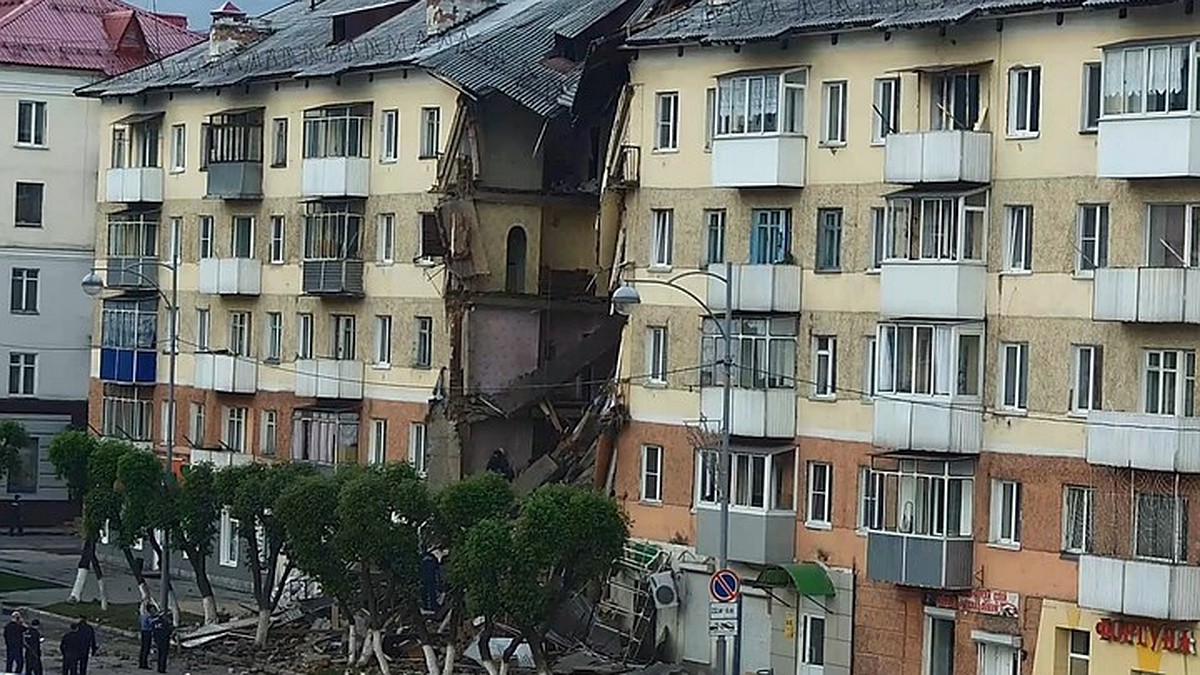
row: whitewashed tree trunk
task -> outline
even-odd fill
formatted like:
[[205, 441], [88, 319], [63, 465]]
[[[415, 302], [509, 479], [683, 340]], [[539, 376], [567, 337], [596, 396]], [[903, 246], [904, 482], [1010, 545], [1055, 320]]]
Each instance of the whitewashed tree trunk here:
[[217, 623], [218, 619], [217, 612], [217, 605], [214, 597], [212, 596], [202, 597], [202, 604], [204, 616], [204, 625], [211, 625]]
[[108, 609], [108, 600], [106, 587], [107, 583], [106, 579], [98, 576], [97, 580], [101, 609], [106, 612]]
[[168, 591], [168, 600], [170, 604], [170, 609], [174, 626], [179, 626], [180, 624], [181, 610], [178, 599], [173, 589]]
[[441, 675], [441, 667], [438, 662], [436, 651], [432, 645], [422, 645], [422, 650], [425, 658], [428, 675]]
[[347, 673], [350, 673], [350, 668], [355, 662], [359, 649], [359, 638], [355, 623], [352, 616], [351, 620], [348, 624], [348, 636], [347, 669]]
[[86, 568], [77, 568], [77, 574], [72, 589], [68, 598], [68, 602], [73, 603], [77, 603], [81, 601], [88, 577], [90, 571]]
[[365, 637], [360, 656], [356, 664], [361, 668], [365, 667], [373, 656], [374, 644], [373, 646], [374, 633], [373, 629], [368, 628], [364, 631]]
[[260, 608], [258, 614], [258, 619], [255, 636], [255, 645], [260, 648], [265, 646], [266, 641], [271, 618], [269, 609]]
[[451, 640], [451, 643], [447, 645], [442, 675], [453, 675], [453, 670], [457, 656], [455, 644]]
[[499, 675], [507, 675], [509, 670], [509, 661], [506, 660], [500, 663], [499, 671]]
[[143, 581], [138, 584], [138, 589], [140, 598], [143, 602], [150, 598], [150, 592], [148, 587], [146, 583]]
[[496, 659], [488, 659], [483, 661], [483, 666], [485, 670], [488, 675], [499, 675], [499, 670], [496, 663]]
[[372, 635], [370, 642], [371, 642], [374, 655], [378, 661], [381, 672], [385, 675], [390, 675], [388, 663], [382, 647], [382, 631], [376, 629], [371, 631]]

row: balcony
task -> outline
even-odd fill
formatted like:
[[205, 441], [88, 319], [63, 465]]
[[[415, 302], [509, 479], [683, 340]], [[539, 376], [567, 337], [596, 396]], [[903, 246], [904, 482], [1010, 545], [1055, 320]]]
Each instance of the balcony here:
[[884, 182], [903, 184], [936, 183], [991, 183], [991, 132], [949, 130], [889, 134], [885, 141], [885, 161]]
[[362, 260], [348, 259], [331, 259], [329, 260], [304, 260], [302, 269], [303, 291], [307, 295], [353, 297], [364, 296], [363, 271], [364, 265]]
[[1082, 607], [1105, 612], [1174, 621], [1200, 621], [1200, 567], [1140, 560], [1128, 560], [1090, 555], [1080, 556], [1078, 571], [1078, 604]]
[[981, 320], [985, 318], [985, 308], [987, 269], [981, 262], [961, 262], [949, 260], [884, 260], [881, 266], [880, 285], [880, 313], [886, 317], [902, 317], [944, 319], [966, 319]]
[[731, 136], [714, 138], [712, 142], [712, 182], [714, 187], [740, 188], [753, 187], [782, 187], [803, 188], [805, 183], [807, 137], [797, 135], [773, 135], [769, 136]]
[[230, 354], [198, 353], [195, 356], [194, 386], [199, 389], [226, 393], [253, 394], [257, 391], [257, 381], [258, 367], [257, 362], [248, 357], [241, 357]]
[[1093, 319], [1099, 321], [1116, 321], [1136, 323], [1177, 323], [1200, 324], [1200, 269], [1176, 267], [1166, 268], [1143, 267], [1139, 268], [1103, 268], [1094, 270], [1093, 289]]
[[217, 468], [226, 468], [245, 465], [253, 462], [252, 456], [248, 454], [224, 449], [204, 448], [193, 448], [190, 452], [190, 458], [189, 463], [193, 465], [204, 463], [210, 464]]
[[[794, 544], [797, 520], [795, 511], [750, 511], [732, 507], [729, 513], [729, 552], [731, 560], [751, 564], [769, 565], [792, 562], [795, 556]], [[720, 543], [721, 513], [719, 509], [706, 505], [696, 507], [696, 551], [701, 555], [720, 556]]]
[[1092, 411], [1088, 413], [1086, 435], [1086, 461], [1091, 464], [1157, 471], [1185, 473], [1200, 473], [1200, 418], [1113, 411]]
[[210, 163], [207, 168], [206, 196], [210, 198], [233, 200], [262, 199], [263, 165], [261, 161], [239, 161], [231, 162]]
[[163, 171], [161, 167], [138, 167], [134, 168], [111, 168], [107, 170], [105, 179], [106, 201], [112, 203], [161, 203], [163, 199]]
[[[791, 438], [795, 436], [796, 424], [796, 393], [794, 389], [769, 389], [765, 390], [734, 388], [732, 392], [730, 432], [735, 435], [768, 438]], [[701, 409], [703, 417], [709, 420], [721, 421], [723, 409], [723, 387], [718, 386], [701, 388]]]
[[329, 359], [296, 360], [295, 392], [298, 397], [307, 397], [337, 399], [361, 399], [363, 395], [364, 365], [361, 361]]
[[369, 177], [371, 164], [369, 158], [353, 157], [305, 158], [302, 163], [302, 195], [308, 197], [368, 197]]
[[867, 577], [872, 581], [943, 590], [970, 589], [973, 585], [973, 541], [970, 537], [960, 538], [940, 537], [871, 530], [867, 535]]
[[[777, 312], [795, 313], [800, 311], [802, 270], [799, 266], [782, 264], [769, 265], [735, 264], [732, 268], [732, 287], [733, 307], [734, 311]], [[724, 311], [726, 302], [726, 282], [708, 276], [707, 293], [707, 302], [714, 312]], [[724, 264], [710, 264], [707, 271], [723, 278], [726, 272]]]
[[1141, 178], [1171, 178], [1200, 177], [1200, 116], [1184, 115], [1118, 118], [1102, 118], [1098, 125], [1097, 176], [1103, 178], [1132, 179]]
[[152, 290], [157, 288], [156, 281], [159, 269], [157, 258], [143, 257], [109, 257], [106, 262], [106, 285], [111, 288], [135, 290], [142, 289]]
[[152, 385], [156, 382], [157, 352], [153, 349], [142, 349], [111, 347], [102, 347], [100, 351], [99, 377], [101, 381], [126, 384]]
[[977, 401], [971, 402], [958, 401], [949, 397], [897, 394], [881, 394], [874, 402], [873, 443], [878, 447], [895, 449], [928, 451], [961, 454], [978, 454], [982, 449], [983, 419], [982, 407]]
[[261, 291], [261, 278], [262, 262], [256, 259], [240, 258], [218, 259], [217, 258], [200, 259], [198, 287], [200, 293], [218, 295], [234, 295], [257, 296]]

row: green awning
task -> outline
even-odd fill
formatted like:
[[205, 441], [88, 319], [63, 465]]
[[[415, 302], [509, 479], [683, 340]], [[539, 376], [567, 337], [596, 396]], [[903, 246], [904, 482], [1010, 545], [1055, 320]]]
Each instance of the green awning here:
[[779, 565], [769, 567], [761, 571], [758, 576], [750, 585], [761, 587], [779, 587], [792, 586], [800, 595], [812, 597], [831, 597], [836, 594], [835, 589], [826, 569], [817, 562], [804, 562]]

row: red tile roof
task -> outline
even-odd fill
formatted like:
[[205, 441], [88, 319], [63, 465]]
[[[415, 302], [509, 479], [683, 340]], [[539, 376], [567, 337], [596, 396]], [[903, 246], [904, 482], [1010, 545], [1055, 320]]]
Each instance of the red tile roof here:
[[0, 0], [0, 64], [8, 64], [95, 71], [111, 76], [128, 71], [184, 49], [205, 39], [204, 35], [187, 30], [177, 17], [157, 15], [117, 0]]

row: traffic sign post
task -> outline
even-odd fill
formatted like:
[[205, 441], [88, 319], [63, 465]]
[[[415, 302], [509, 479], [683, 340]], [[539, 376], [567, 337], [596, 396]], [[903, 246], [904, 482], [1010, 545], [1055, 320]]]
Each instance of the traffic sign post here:
[[710, 579], [710, 593], [713, 601], [719, 603], [733, 603], [739, 598], [741, 581], [737, 573], [729, 569], [722, 569], [715, 572]]
[[709, 625], [710, 635], [716, 637], [730, 637], [737, 636], [740, 616], [740, 603], [718, 602], [710, 602]]
[[740, 611], [741, 607], [740, 594], [741, 580], [737, 573], [729, 569], [720, 569], [711, 576], [709, 588], [711, 597], [709, 619], [709, 635], [721, 641], [733, 638], [735, 645], [735, 661], [737, 638], [740, 632]]

